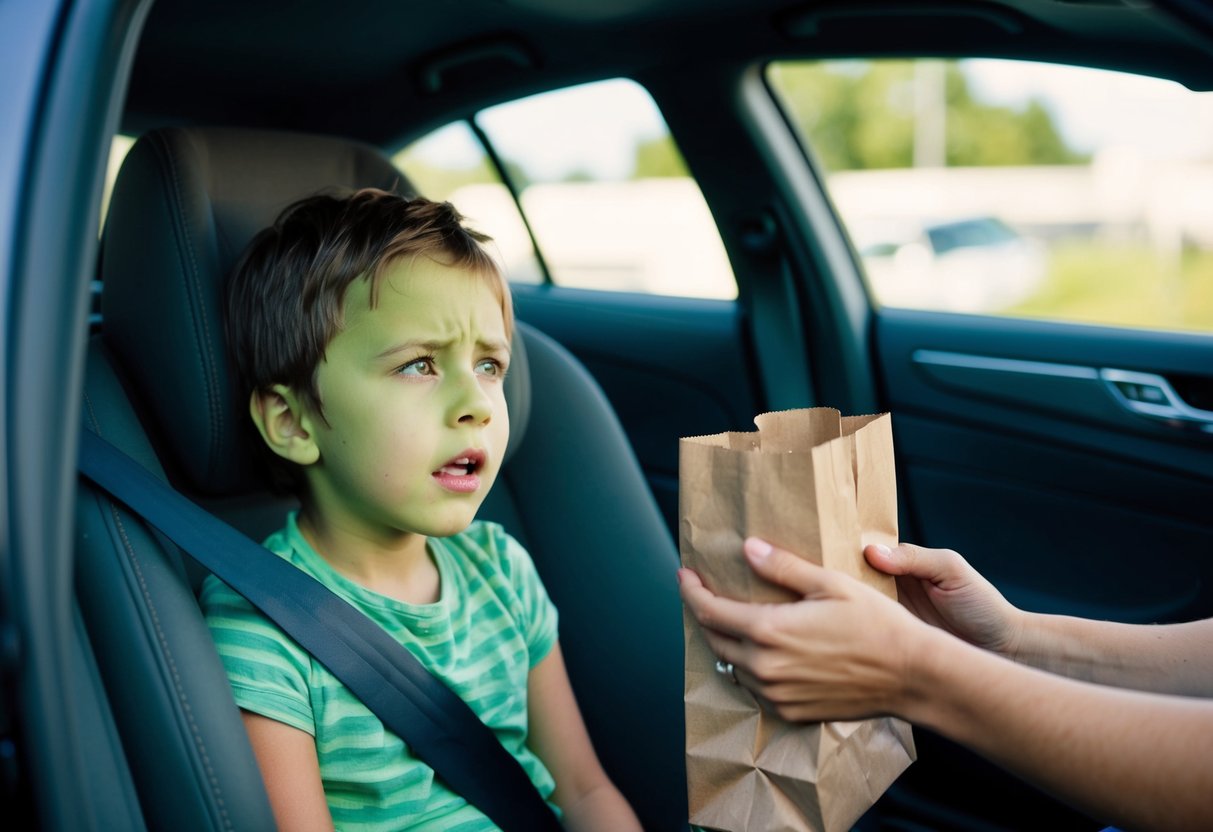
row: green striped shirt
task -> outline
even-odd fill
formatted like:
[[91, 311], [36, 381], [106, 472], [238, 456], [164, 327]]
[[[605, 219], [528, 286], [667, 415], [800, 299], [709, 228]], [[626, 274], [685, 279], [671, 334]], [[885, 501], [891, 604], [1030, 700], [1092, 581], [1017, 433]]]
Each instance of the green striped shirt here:
[[[526, 551], [497, 524], [476, 521], [464, 533], [428, 541], [441, 578], [441, 597], [435, 604], [411, 605], [368, 590], [337, 573], [302, 537], [292, 512], [283, 529], [268, 538], [264, 545], [317, 579], [376, 621], [467, 702], [520, 762], [545, 798], [554, 791], [554, 781], [542, 763], [527, 747], [527, 679], [529, 670], [546, 656], [557, 640], [557, 615]], [[324, 790], [337, 829], [363, 832], [394, 830], [479, 830], [496, 828], [487, 817], [451, 790], [325, 668], [233, 590], [213, 576], [204, 582], [200, 601], [239, 706], [314, 735]]]

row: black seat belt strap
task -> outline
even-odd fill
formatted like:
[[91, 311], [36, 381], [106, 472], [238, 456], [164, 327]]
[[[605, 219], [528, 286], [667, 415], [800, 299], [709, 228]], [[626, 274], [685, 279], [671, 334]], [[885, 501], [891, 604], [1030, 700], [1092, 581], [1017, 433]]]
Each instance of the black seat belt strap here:
[[163, 534], [244, 597], [326, 667], [453, 789], [508, 832], [557, 831], [562, 827], [522, 767], [464, 701], [434, 676], [402, 645], [368, 617], [313, 578], [184, 497], [106, 440], [87, 429], [81, 431], [79, 472]]

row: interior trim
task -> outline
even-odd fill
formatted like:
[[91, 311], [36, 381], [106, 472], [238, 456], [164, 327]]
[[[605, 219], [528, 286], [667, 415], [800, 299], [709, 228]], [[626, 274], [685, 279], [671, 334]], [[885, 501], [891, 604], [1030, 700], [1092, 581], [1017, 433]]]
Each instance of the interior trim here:
[[913, 352], [912, 359], [915, 364], [966, 368], [993, 372], [1038, 375], [1078, 379], [1098, 380], [1101, 376], [1095, 368], [1076, 365], [998, 358], [958, 353], [921, 349]]

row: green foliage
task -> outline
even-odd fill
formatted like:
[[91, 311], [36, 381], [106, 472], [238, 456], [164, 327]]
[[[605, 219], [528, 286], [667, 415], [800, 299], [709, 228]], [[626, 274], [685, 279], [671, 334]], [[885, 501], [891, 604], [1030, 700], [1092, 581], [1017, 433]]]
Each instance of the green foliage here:
[[678, 178], [690, 176], [681, 154], [667, 133], [662, 136], [638, 143], [632, 179], [653, 178]]
[[[769, 77], [787, 111], [828, 171], [910, 167], [914, 160], [916, 93], [915, 63], [911, 61], [782, 63], [771, 66]], [[1033, 99], [1022, 110], [976, 101], [957, 62], [943, 62], [942, 66], [945, 142], [944, 157], [949, 166], [971, 166], [1070, 164], [1088, 160], [1065, 145], [1046, 107]]]
[[1178, 258], [1166, 258], [1145, 245], [1119, 244], [1075, 241], [1056, 247], [1052, 252], [1048, 278], [1035, 295], [1001, 314], [1127, 327], [1213, 332], [1213, 252], [1190, 250]]

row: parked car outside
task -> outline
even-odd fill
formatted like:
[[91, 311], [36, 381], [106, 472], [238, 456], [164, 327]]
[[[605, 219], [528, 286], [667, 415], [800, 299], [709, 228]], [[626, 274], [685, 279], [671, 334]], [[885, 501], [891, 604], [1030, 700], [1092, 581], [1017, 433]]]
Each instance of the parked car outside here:
[[1040, 242], [1021, 234], [996, 216], [985, 216], [920, 223], [912, 221], [869, 222], [851, 229], [875, 296], [891, 306], [975, 313], [995, 313], [1028, 299], [1042, 283], [1048, 271], [1047, 251]]

